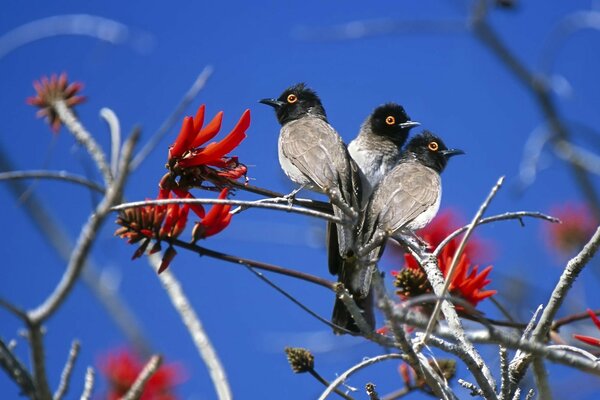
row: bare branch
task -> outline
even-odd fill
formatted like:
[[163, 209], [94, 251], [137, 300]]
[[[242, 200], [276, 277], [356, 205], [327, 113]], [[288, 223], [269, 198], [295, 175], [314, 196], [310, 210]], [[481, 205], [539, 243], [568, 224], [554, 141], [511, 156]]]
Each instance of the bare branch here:
[[253, 201], [248, 201], [228, 199], [214, 199], [197, 198], [193, 199], [173, 199], [151, 200], [125, 203], [112, 207], [112, 211], [120, 211], [128, 208], [143, 207], [149, 205], [185, 204], [219, 204], [234, 205], [257, 208], [261, 208], [277, 210], [315, 217], [336, 223], [342, 223], [341, 219], [329, 214], [324, 213], [300, 207], [291, 207], [287, 205], [264, 203]]
[[[504, 180], [504, 177], [500, 177], [497, 182], [481, 205], [467, 229], [457, 249], [454, 253], [441, 293], [436, 293], [437, 296], [444, 297], [448, 290], [454, 273], [461, 255], [471, 234], [495, 195], [501, 186]], [[424, 342], [426, 343], [428, 335], [431, 333], [439, 315], [441, 308], [441, 304], [443, 300], [439, 299], [436, 303], [424, 336]]]
[[[171, 270], [167, 269], [157, 276], [161, 282], [173, 305], [181, 317], [184, 324], [188, 330], [195, 345], [201, 357], [208, 369], [212, 381], [220, 400], [228, 400], [232, 399], [231, 390], [228, 383], [225, 371], [216, 352], [213, 347], [193, 307], [185, 295], [179, 281], [176, 279]], [[148, 257], [150, 267], [157, 272], [161, 264], [161, 258], [156, 254]]]
[[6, 345], [3, 340], [0, 339], [0, 366], [7, 374], [19, 387], [22, 393], [33, 400], [37, 399], [35, 384], [29, 372], [23, 364]]
[[92, 394], [94, 385], [94, 379], [95, 373], [93, 368], [92, 367], [88, 367], [86, 372], [84, 384], [84, 389], [82, 395], [80, 399], [83, 400], [87, 400], [91, 399]]
[[128, 174], [128, 166], [131, 159], [131, 154], [135, 143], [139, 136], [139, 131], [135, 131], [124, 145], [121, 164], [117, 178], [109, 187], [104, 198], [97, 207], [94, 213], [89, 217], [87, 222], [82, 229], [75, 248], [72, 253], [66, 270], [60, 281], [52, 294], [43, 303], [28, 313], [30, 320], [35, 324], [41, 323], [52, 315], [67, 297], [80, 274], [89, 253], [93, 244], [97, 233], [105, 219], [110, 213], [112, 205], [120, 199], [122, 195], [122, 191]]
[[80, 343], [78, 340], [74, 340], [72, 343], [68, 358], [63, 370], [60, 381], [59, 386], [56, 391], [53, 397], [54, 400], [60, 400], [67, 394], [70, 382], [72, 371], [76, 360], [80, 350]]
[[120, 123], [117, 116], [111, 108], [103, 107], [100, 111], [100, 116], [106, 121], [108, 125], [111, 138], [111, 153], [110, 162], [111, 172], [113, 176], [116, 176], [119, 159], [119, 154], [121, 146], [121, 134]]
[[378, 356], [367, 359], [358, 364], [355, 365], [344, 372], [337, 377], [321, 395], [318, 400], [323, 400], [327, 398], [333, 391], [336, 388], [353, 374], [364, 368], [376, 363], [387, 360], [398, 359], [404, 359], [407, 357], [405, 355], [394, 353], [387, 354]]
[[133, 384], [127, 392], [122, 398], [122, 400], [138, 400], [140, 399], [146, 384], [159, 368], [162, 362], [162, 357], [159, 355], [153, 355], [145, 365], [144, 367], [137, 377]]
[[125, 25], [114, 20], [87, 14], [74, 14], [72, 15], [60, 15], [43, 18], [21, 25], [0, 37], [0, 59], [12, 51], [26, 44], [42, 39], [62, 35], [79, 35], [88, 36], [114, 44], [130, 43], [137, 50], [142, 52], [147, 51], [153, 37], [145, 32], [132, 30]]
[[131, 164], [131, 169], [132, 171], [138, 168], [139, 166], [156, 147], [164, 137], [179, 120], [185, 110], [197, 96], [199, 92], [203, 89], [210, 76], [212, 75], [213, 69], [211, 66], [206, 66], [199, 74], [194, 82], [182, 98], [177, 106], [173, 111], [161, 125], [158, 129], [146, 143], [134, 158]]
[[64, 171], [31, 170], [29, 171], [13, 171], [0, 173], [0, 180], [19, 179], [48, 179], [59, 180], [79, 184], [96, 191], [100, 193], [105, 193], [105, 188], [92, 181], [88, 180], [87, 178]]
[[[522, 224], [522, 218], [528, 217], [546, 220], [552, 223], [557, 223], [561, 221], [557, 218], [538, 212], [521, 211], [517, 212], [509, 212], [485, 218], [478, 221], [477, 225], [487, 224], [492, 222], [508, 220], [519, 220]], [[442, 249], [453, 239], [467, 230], [470, 225], [466, 225], [456, 230], [446, 237], [435, 249], [432, 254], [436, 256], [440, 254]]]
[[90, 133], [85, 129], [81, 123], [76, 117], [72, 110], [68, 107], [64, 101], [59, 99], [52, 102], [52, 106], [62, 122], [74, 136], [79, 143], [85, 148], [95, 162], [103, 177], [105, 184], [108, 185], [112, 183], [113, 177], [111, 170], [107, 162], [105, 153]]

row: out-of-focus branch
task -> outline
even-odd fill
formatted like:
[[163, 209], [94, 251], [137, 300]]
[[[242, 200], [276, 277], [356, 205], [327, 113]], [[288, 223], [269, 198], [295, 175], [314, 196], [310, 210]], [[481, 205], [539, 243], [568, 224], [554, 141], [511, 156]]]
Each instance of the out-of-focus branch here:
[[[131, 312], [130, 308], [113, 288], [108, 286], [92, 260], [88, 257], [81, 275], [82, 280], [97, 298], [117, 325], [137, 348], [140, 353], [147, 355], [149, 346], [136, 316]], [[43, 202], [32, 192], [21, 204], [26, 214], [56, 252], [60, 258], [68, 262], [73, 249], [73, 243], [66, 232], [57, 219], [53, 218]], [[27, 189], [20, 180], [5, 180], [11, 195], [18, 201]], [[10, 171], [14, 169], [7, 152], [0, 146], [0, 171]], [[27, 315], [23, 312], [23, 316], [19, 317], [25, 321]]]
[[[568, 292], [572, 285], [588, 262], [594, 255], [600, 245], [600, 228], [599, 226], [592, 237], [580, 252], [573, 258], [568, 263], [552, 293], [546, 307], [544, 309], [537, 325], [533, 331], [532, 337], [532, 341], [537, 342], [544, 342], [549, 332], [552, 325], [552, 321], [565, 299]], [[532, 360], [532, 355], [528, 354], [516, 363], [511, 366], [511, 373], [515, 382], [519, 382], [522, 379], [529, 364]]]
[[212, 66], [206, 66], [199, 74], [194, 82], [180, 101], [178, 105], [141, 149], [137, 155], [134, 158], [131, 164], [132, 171], [138, 168], [139, 166], [154, 149], [174, 125], [179, 121], [181, 116], [185, 110], [197, 96], [199, 92], [203, 89], [213, 72]]
[[152, 41], [152, 36], [145, 32], [132, 30], [125, 25], [114, 20], [87, 14], [67, 14], [42, 18], [19, 26], [0, 37], [0, 59], [12, 51], [26, 44], [42, 39], [62, 35], [79, 35], [88, 36], [114, 44], [131, 43], [135, 49], [142, 52], [147, 51]]
[[53, 397], [53, 400], [60, 400], [67, 394], [70, 382], [72, 371], [76, 360], [80, 350], [80, 343], [78, 340], [74, 340], [72, 343], [68, 358], [63, 370], [60, 381], [59, 385]]
[[[185, 295], [179, 282], [175, 277], [171, 270], [167, 269], [158, 276], [173, 305], [182, 318], [184, 324], [188, 330], [197, 349], [202, 359], [207, 367], [218, 397], [221, 400], [228, 400], [232, 399], [232, 395], [225, 371], [218, 356], [209, 339], [193, 307]], [[161, 263], [161, 259], [156, 253], [148, 257], [150, 267], [155, 271], [159, 270]]]
[[31, 170], [27, 171], [13, 171], [0, 173], [0, 181], [4, 180], [19, 179], [48, 179], [59, 180], [79, 184], [100, 193], [104, 193], [105, 188], [92, 181], [88, 180], [87, 178], [64, 171]]
[[336, 223], [342, 223], [341, 219], [332, 215], [300, 207], [295, 207], [287, 205], [279, 204], [266, 203], [258, 201], [248, 201], [228, 199], [212, 199], [196, 198], [192, 199], [189, 198], [185, 199], [171, 199], [151, 200], [125, 203], [112, 207], [112, 211], [120, 211], [128, 208], [143, 207], [149, 205], [185, 204], [215, 204], [236, 205], [245, 207], [270, 209], [300, 214], [322, 219]]
[[106, 218], [110, 214], [111, 208], [122, 196], [123, 187], [129, 174], [128, 169], [134, 145], [139, 137], [139, 131], [134, 131], [124, 145], [117, 179], [109, 186], [105, 196], [94, 212], [89, 218], [87, 223], [82, 229], [76, 246], [72, 253], [66, 270], [64, 275], [52, 294], [40, 305], [28, 313], [31, 321], [35, 324], [40, 324], [52, 315], [67, 297], [80, 274], [98, 231]]
[[110, 167], [112, 175], [116, 177], [118, 165], [119, 159], [119, 154], [121, 147], [121, 134], [120, 123], [118, 118], [116, 114], [111, 108], [103, 107], [100, 111], [100, 116], [105, 120], [108, 125], [111, 138], [111, 146]]
[[34, 382], [31, 376], [26, 368], [23, 364], [6, 345], [2, 339], [0, 339], [0, 366], [7, 374], [20, 388], [22, 393], [31, 399], [36, 400], [37, 398], [36, 390]]
[[162, 357], [159, 355], [153, 355], [146, 364], [135, 380], [133, 384], [127, 392], [122, 398], [122, 400], [139, 400], [143, 392], [145, 386], [149, 380], [156, 372], [160, 366], [162, 362]]
[[113, 176], [107, 161], [105, 153], [90, 133], [85, 129], [81, 123], [75, 116], [72, 110], [68, 107], [64, 101], [59, 99], [52, 102], [52, 106], [60, 119], [77, 140], [88, 152], [96, 164], [102, 175], [106, 185], [112, 184]]
[[[545, 119], [552, 134], [551, 140], [556, 147], [562, 141], [570, 141], [571, 135], [558, 110], [553, 100], [551, 88], [546, 81], [532, 72], [517, 58], [487, 21], [487, 11], [486, 0], [476, 0], [471, 17], [471, 28], [474, 34], [504, 65], [523, 85], [533, 96]], [[597, 219], [600, 219], [600, 199], [587, 171], [576, 163], [569, 163], [570, 168], [579, 187]]]
[[81, 400], [87, 400], [91, 399], [92, 394], [94, 385], [94, 381], [95, 373], [93, 368], [92, 367], [88, 367], [86, 371], [85, 379], [84, 384], [84, 389], [81, 398]]

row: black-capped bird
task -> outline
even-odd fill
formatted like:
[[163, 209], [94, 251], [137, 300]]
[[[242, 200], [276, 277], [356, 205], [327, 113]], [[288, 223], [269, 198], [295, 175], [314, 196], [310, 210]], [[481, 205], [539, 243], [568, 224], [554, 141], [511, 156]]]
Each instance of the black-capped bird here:
[[402, 147], [406, 142], [410, 129], [421, 124], [411, 120], [402, 106], [395, 103], [387, 103], [376, 108], [364, 121], [356, 138], [348, 146], [349, 153], [360, 168], [362, 184], [362, 205], [366, 204], [374, 188], [385, 175], [399, 162], [402, 152]]
[[[342, 210], [352, 209], [357, 214], [360, 209], [360, 178], [357, 165], [350, 156], [345, 145], [337, 132], [328, 122], [324, 108], [318, 95], [304, 84], [300, 83], [287, 89], [276, 99], [264, 99], [259, 102], [272, 106], [275, 110], [277, 118], [281, 126], [278, 144], [279, 162], [286, 175], [293, 181], [301, 186], [327, 195], [332, 202], [335, 215], [345, 220], [349, 217]], [[339, 245], [339, 255], [345, 256], [352, 252], [353, 242], [352, 227], [339, 224], [337, 230]]]
[[[349, 153], [360, 169], [362, 195], [361, 207], [365, 206], [374, 188], [387, 173], [399, 162], [402, 152], [402, 147], [406, 142], [410, 129], [421, 124], [410, 119], [402, 106], [395, 103], [387, 103], [376, 108], [364, 121], [357, 136], [348, 146]], [[366, 321], [372, 329], [376, 323], [373, 312], [373, 295], [370, 291], [367, 296], [363, 296], [353, 290], [357, 286], [354, 282], [364, 275], [357, 264], [355, 258], [350, 259], [339, 257], [335, 247], [338, 243], [335, 233], [328, 224], [329, 250], [329, 269], [332, 274], [339, 275], [338, 279], [349, 290], [358, 306], [363, 312]], [[332, 315], [332, 323], [357, 333], [358, 328], [343, 302], [337, 298]]]
[[[390, 237], [405, 232], [409, 234], [427, 225], [434, 217], [438, 211], [440, 204], [442, 192], [442, 188], [440, 175], [445, 168], [450, 157], [465, 153], [461, 150], [455, 149], [448, 149], [444, 143], [439, 137], [428, 131], [424, 131], [410, 140], [401, 156], [400, 161], [380, 182], [374, 190], [364, 211], [364, 215], [358, 236], [360, 245], [364, 246], [368, 244], [380, 234]], [[365, 296], [369, 293], [371, 278], [380, 255], [379, 249], [375, 248], [361, 261], [362, 266], [366, 263], [368, 267], [361, 270], [362, 276], [355, 280], [353, 289]]]

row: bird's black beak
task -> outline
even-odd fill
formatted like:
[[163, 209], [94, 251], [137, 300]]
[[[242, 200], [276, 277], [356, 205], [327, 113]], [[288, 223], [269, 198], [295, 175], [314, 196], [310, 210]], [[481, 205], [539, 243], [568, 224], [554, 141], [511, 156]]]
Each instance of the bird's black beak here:
[[462, 150], [458, 149], [446, 149], [448, 150], [444, 150], [440, 151], [440, 155], [441, 154], [447, 158], [449, 158], [456, 155], [461, 155], [466, 153]]
[[400, 127], [402, 128], [409, 129], [421, 125], [419, 122], [415, 121], [407, 121], [407, 122], [399, 124]]
[[276, 110], [280, 108], [284, 105], [285, 105], [285, 102], [274, 99], [272, 99], [266, 98], [259, 101], [260, 103], [268, 105], [276, 109]]

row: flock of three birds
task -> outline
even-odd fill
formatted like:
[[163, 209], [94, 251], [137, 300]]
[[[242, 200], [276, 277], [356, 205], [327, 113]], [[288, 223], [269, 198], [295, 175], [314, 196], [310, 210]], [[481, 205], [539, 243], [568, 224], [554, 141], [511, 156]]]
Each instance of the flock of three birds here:
[[[375, 109], [363, 124], [357, 137], [347, 147], [337, 132], [329, 123], [321, 101], [315, 92], [301, 83], [287, 89], [276, 99], [264, 99], [260, 102], [273, 107], [281, 127], [278, 145], [279, 160], [282, 168], [288, 177], [303, 188], [326, 194], [333, 205], [334, 214], [346, 223], [329, 226], [329, 269], [352, 295], [369, 326], [374, 329], [373, 296], [371, 278], [383, 249], [383, 243], [364, 254], [363, 250], [375, 241], [398, 235], [414, 235], [413, 231], [422, 228], [432, 220], [439, 208], [441, 197], [441, 184], [440, 175], [451, 156], [464, 153], [460, 150], [447, 148], [441, 139], [428, 131], [416, 135], [402, 148], [407, 140], [410, 129], [421, 124], [410, 120], [402, 106], [392, 103], [385, 104]], [[358, 327], [343, 302], [336, 298], [332, 319], [336, 333], [359, 332]]]

